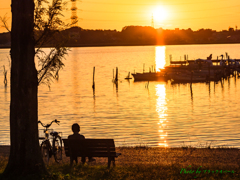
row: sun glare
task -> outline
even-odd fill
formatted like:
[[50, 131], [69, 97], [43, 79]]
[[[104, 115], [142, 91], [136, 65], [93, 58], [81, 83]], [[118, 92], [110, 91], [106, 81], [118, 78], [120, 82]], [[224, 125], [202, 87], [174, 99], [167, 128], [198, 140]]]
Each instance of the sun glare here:
[[162, 6], [158, 6], [154, 8], [153, 11], [153, 17], [154, 21], [161, 22], [167, 19], [168, 15], [168, 12], [166, 8]]

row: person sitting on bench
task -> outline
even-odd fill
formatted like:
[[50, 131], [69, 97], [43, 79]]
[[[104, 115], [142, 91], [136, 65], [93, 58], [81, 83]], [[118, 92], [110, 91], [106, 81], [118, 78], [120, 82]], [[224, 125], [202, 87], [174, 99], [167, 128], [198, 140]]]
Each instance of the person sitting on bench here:
[[[72, 125], [72, 128], [73, 134], [68, 136], [68, 139], [85, 139], [85, 137], [83, 135], [79, 134], [80, 130], [80, 126], [76, 123]], [[76, 157], [70, 157], [70, 163], [71, 167], [73, 165], [73, 161], [75, 161], [77, 165], [78, 161], [78, 158]], [[81, 161], [83, 164], [86, 162], [86, 158], [84, 157], [83, 158], [82, 156]], [[88, 157], [89, 161], [87, 162], [91, 162], [96, 160], [91, 157]]]

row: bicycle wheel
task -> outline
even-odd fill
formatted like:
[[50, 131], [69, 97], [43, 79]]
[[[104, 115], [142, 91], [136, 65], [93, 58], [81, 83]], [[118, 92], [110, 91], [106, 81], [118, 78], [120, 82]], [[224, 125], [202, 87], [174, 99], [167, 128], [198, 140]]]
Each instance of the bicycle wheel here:
[[48, 164], [49, 163], [50, 155], [49, 150], [49, 146], [47, 142], [45, 141], [41, 143], [41, 151], [43, 160], [45, 164]]
[[61, 159], [62, 161], [62, 140], [60, 136], [56, 136], [58, 137], [54, 138], [53, 143], [53, 151], [54, 157], [56, 162], [59, 163], [60, 161]]

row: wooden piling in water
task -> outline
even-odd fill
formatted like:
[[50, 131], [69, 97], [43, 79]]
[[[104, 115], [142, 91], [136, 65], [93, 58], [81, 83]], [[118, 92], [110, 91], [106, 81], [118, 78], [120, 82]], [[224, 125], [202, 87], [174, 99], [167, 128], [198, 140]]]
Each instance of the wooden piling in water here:
[[118, 81], [118, 67], [116, 67], [116, 72], [115, 79], [115, 83], [119, 82]]
[[147, 88], [148, 90], [149, 85], [149, 81], [145, 84], [145, 88]]
[[95, 66], [93, 69], [93, 83], [92, 87], [95, 91]]
[[7, 85], [7, 71], [5, 69], [5, 65], [3, 65], [4, 73], [3, 71], [4, 77], [4, 84], [6, 88]]
[[208, 72], [209, 74], [208, 79], [210, 83], [210, 64], [208, 64]]
[[193, 71], [191, 71], [191, 85], [192, 85], [193, 73]]
[[192, 88], [192, 84], [191, 82], [190, 87], [191, 99], [192, 101], [193, 99], [193, 93]]

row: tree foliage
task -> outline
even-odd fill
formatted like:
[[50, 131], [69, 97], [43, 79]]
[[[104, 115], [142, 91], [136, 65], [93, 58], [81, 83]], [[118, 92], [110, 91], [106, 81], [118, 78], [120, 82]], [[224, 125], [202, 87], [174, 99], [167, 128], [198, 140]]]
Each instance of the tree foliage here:
[[42, 69], [38, 70], [38, 84], [44, 83], [50, 87], [50, 85], [52, 81], [52, 79], [54, 79], [58, 80], [59, 76], [59, 71], [64, 65], [62, 61], [62, 58], [63, 60], [65, 54], [67, 54], [67, 48], [63, 47], [54, 47], [56, 48], [52, 48], [49, 54], [44, 53], [46, 52], [41, 51], [41, 55], [37, 54], [36, 57], [38, 58], [39, 64], [39, 65], [41, 68]]
[[[63, 46], [66, 41], [65, 36], [62, 36], [61, 31], [62, 30], [69, 26], [69, 24], [66, 24], [59, 18], [63, 16], [62, 12], [66, 3], [61, 0], [53, 0], [51, 5], [47, 0], [35, 0], [34, 24], [35, 41], [36, 53], [36, 57], [38, 61], [38, 65], [40, 69], [38, 71], [38, 84], [47, 84], [49, 87], [53, 79], [58, 80], [59, 74], [59, 70], [63, 68], [64, 64], [63, 61], [64, 57], [69, 49]], [[47, 44], [51, 44], [52, 47], [47, 55], [41, 48]]]
[[[59, 76], [59, 71], [63, 68], [64, 64], [63, 61], [65, 56], [69, 50], [64, 45], [68, 40], [62, 35], [61, 31], [71, 26], [69, 24], [65, 24], [61, 19], [63, 10], [67, 3], [62, 0], [53, 0], [51, 4], [48, 0], [35, 0], [34, 19], [34, 32], [35, 48], [36, 46], [35, 53], [35, 59], [38, 63], [38, 85], [45, 84], [50, 87], [52, 80], [58, 80]], [[2, 22], [2, 27], [4, 27], [10, 32], [9, 27], [7, 23], [8, 19], [6, 15], [4, 17], [0, 17], [0, 21]], [[49, 54], [42, 50], [43, 47], [49, 46], [50, 45], [51, 47]]]

